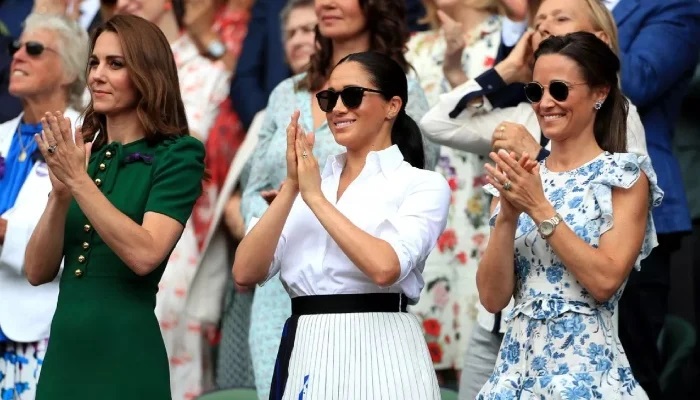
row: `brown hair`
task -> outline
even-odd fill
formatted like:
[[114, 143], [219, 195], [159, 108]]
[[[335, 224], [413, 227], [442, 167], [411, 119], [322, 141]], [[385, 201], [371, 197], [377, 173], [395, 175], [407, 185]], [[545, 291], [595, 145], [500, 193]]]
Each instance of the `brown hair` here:
[[[408, 73], [410, 66], [404, 55], [410, 34], [406, 20], [406, 6], [404, 0], [357, 0], [361, 8], [366, 21], [366, 29], [370, 35], [370, 47], [367, 51], [375, 51], [385, 54], [398, 63], [404, 72]], [[315, 91], [321, 88], [326, 81], [332, 68], [333, 50], [332, 40], [321, 35], [317, 25], [315, 39], [317, 50], [311, 57], [306, 78], [298, 82], [297, 89]]]
[[[179, 136], [190, 135], [179, 85], [177, 69], [169, 43], [160, 29], [154, 24], [142, 18], [131, 15], [116, 15], [97, 28], [91, 37], [90, 54], [92, 54], [97, 38], [104, 32], [116, 33], [119, 37], [130, 78], [137, 92], [136, 113], [145, 130], [147, 140], [152, 143], [158, 142], [169, 136]], [[97, 131], [102, 131], [94, 143], [96, 149], [107, 143], [106, 119], [105, 115], [94, 111], [92, 99], [84, 113], [83, 132], [86, 141], [92, 141]]]

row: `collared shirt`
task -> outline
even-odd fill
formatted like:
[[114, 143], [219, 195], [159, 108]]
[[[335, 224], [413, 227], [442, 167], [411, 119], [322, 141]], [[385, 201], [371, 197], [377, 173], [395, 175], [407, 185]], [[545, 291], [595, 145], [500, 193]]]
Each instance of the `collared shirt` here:
[[340, 176], [345, 164], [345, 154], [329, 157], [322, 173], [321, 189], [325, 197], [329, 201], [354, 224], [364, 231], [389, 243], [396, 253], [400, 263], [400, 276], [396, 283], [389, 287], [381, 287], [372, 282], [345, 254], [324, 228], [300, 196], [295, 200], [280, 238], [269, 273], [268, 279], [280, 271], [282, 281], [291, 297], [310, 295], [368, 293], [404, 293], [413, 302], [417, 301], [424, 283], [422, 273], [425, 261], [445, 227], [450, 199], [450, 189], [444, 177], [433, 171], [418, 169], [405, 162], [398, 146], [394, 145], [386, 149], [368, 153], [364, 168], [359, 175], [347, 188], [341, 198], [337, 199]]

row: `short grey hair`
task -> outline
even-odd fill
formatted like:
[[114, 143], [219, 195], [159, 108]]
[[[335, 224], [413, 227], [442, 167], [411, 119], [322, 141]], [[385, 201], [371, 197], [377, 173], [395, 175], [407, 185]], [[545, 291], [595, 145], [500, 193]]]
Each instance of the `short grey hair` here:
[[314, 7], [314, 0], [288, 0], [287, 3], [280, 13], [280, 21], [283, 32], [288, 20], [290, 15], [293, 10], [299, 8]]
[[23, 25], [25, 33], [40, 30], [53, 31], [56, 35], [58, 46], [57, 52], [62, 60], [63, 72], [74, 79], [68, 89], [68, 104], [79, 112], [84, 108], [83, 96], [86, 88], [86, 70], [89, 48], [89, 41], [87, 31], [80, 26], [78, 22], [60, 15], [39, 13], [32, 13], [26, 19]]

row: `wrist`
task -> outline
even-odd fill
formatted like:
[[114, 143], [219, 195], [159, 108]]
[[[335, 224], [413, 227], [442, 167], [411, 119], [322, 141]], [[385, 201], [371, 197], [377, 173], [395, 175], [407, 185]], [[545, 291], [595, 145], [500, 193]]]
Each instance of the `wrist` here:
[[515, 76], [517, 68], [507, 61], [502, 62], [497, 64], [494, 69], [506, 84], [510, 84], [515, 82]]
[[542, 222], [555, 216], [558, 213], [550, 203], [546, 202], [546, 204], [541, 204], [533, 208], [527, 212], [534, 221], [537, 226]]
[[71, 195], [75, 195], [77, 193], [84, 191], [87, 185], [94, 184], [88, 175], [86, 171], [82, 171], [75, 177], [69, 178], [64, 183], [68, 190]]

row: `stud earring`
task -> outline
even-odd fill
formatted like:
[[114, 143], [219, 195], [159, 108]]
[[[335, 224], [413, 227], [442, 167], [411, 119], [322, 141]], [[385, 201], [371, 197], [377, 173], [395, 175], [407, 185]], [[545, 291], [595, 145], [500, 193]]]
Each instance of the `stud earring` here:
[[604, 101], [603, 100], [599, 100], [595, 102], [594, 109], [596, 110], [600, 110], [602, 107]]

